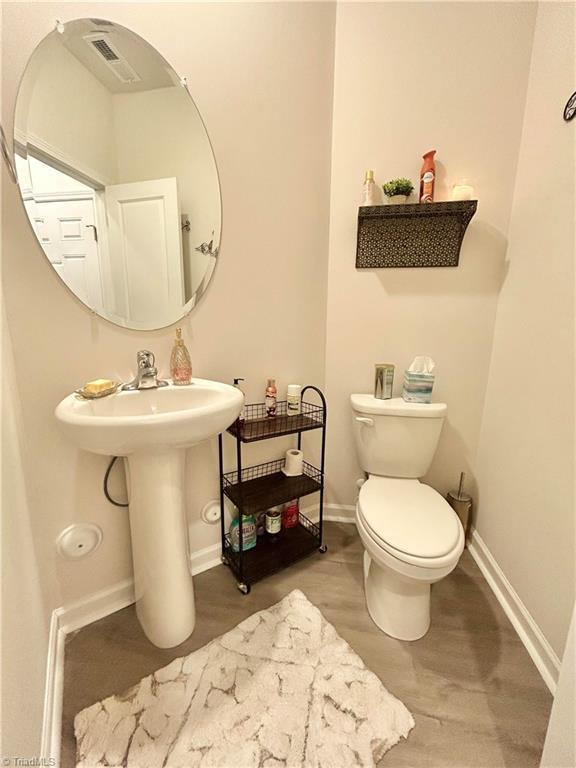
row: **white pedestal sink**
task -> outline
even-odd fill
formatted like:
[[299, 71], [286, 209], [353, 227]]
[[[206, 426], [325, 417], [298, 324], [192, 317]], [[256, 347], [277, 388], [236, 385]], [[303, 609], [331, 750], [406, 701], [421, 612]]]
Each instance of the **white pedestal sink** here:
[[184, 641], [194, 629], [195, 615], [193, 584], [189, 564], [188, 541], [185, 508], [185, 449], [225, 430], [238, 417], [243, 401], [243, 394], [231, 385], [194, 378], [191, 385], [120, 392], [100, 399], [86, 400], [74, 394], [68, 396], [57, 406], [55, 414], [65, 433], [78, 448], [95, 453], [126, 458], [137, 614], [144, 631], [152, 643], [162, 648], [174, 647]]

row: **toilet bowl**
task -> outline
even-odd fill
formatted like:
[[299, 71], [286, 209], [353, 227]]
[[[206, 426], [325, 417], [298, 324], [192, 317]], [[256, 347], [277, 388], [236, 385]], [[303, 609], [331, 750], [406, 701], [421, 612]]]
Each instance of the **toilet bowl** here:
[[437, 446], [447, 408], [443, 403], [422, 404], [408, 403], [399, 398], [383, 400], [363, 394], [351, 396], [355, 443], [360, 464], [369, 477], [361, 487], [356, 508], [356, 523], [364, 548], [364, 583], [367, 608], [375, 624], [388, 635], [401, 640], [417, 640], [427, 633], [430, 624], [430, 585], [446, 576], [455, 568], [464, 547], [464, 532], [456, 513], [439, 493], [419, 480], [428, 471]]
[[371, 476], [361, 489], [356, 509], [356, 523], [364, 548], [364, 583], [367, 607], [372, 619], [381, 630], [394, 638], [410, 641], [419, 639], [426, 634], [430, 625], [430, 585], [448, 575], [455, 567], [464, 547], [464, 533], [456, 513], [435, 490], [414, 479], [396, 479]]

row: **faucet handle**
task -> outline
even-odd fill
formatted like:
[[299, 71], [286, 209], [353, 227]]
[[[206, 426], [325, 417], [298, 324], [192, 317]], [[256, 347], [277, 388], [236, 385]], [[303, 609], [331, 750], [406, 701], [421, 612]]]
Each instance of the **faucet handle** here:
[[150, 351], [146, 350], [140, 350], [137, 354], [137, 363], [139, 368], [155, 368], [155, 358], [154, 354]]

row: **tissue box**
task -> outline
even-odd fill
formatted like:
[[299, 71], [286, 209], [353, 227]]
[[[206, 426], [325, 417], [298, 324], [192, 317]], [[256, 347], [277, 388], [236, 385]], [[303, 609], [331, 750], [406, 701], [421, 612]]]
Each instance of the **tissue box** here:
[[418, 373], [405, 371], [404, 377], [403, 394], [403, 399], [408, 402], [423, 403], [431, 403], [432, 399], [432, 393], [435, 376], [431, 373]]

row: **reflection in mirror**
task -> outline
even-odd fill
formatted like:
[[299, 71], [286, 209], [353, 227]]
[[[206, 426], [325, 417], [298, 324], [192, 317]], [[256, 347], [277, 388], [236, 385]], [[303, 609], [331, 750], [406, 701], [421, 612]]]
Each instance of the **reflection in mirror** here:
[[174, 323], [194, 307], [212, 276], [219, 250], [221, 219], [220, 191], [214, 157], [203, 122], [192, 99], [173, 69], [152, 46], [124, 27], [99, 19], [74, 20], [48, 35], [33, 52], [20, 85], [15, 116], [15, 162], [22, 198], [35, 234], [54, 270], [80, 300], [100, 315], [117, 324], [134, 329], [155, 329]]

